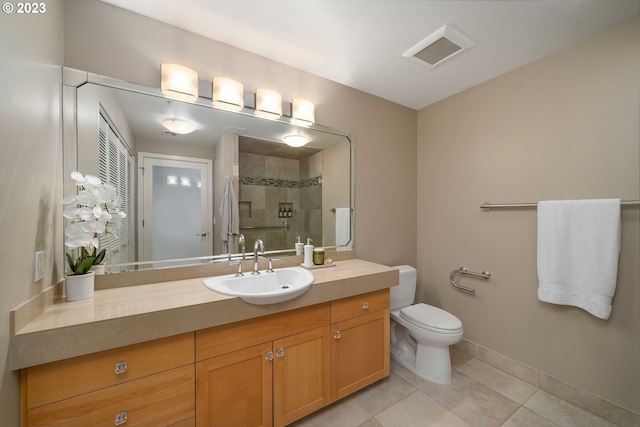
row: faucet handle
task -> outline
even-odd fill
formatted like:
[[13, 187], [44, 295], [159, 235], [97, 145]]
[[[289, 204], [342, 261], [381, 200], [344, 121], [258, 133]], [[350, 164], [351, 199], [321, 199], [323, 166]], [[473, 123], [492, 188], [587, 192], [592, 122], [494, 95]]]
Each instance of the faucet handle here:
[[272, 265], [272, 261], [275, 261], [280, 259], [278, 258], [269, 258], [268, 261], [268, 269], [266, 271], [267, 273], [271, 273], [276, 272], [273, 269]]
[[243, 272], [242, 271], [242, 262], [240, 261], [237, 262], [238, 266], [238, 269], [236, 275], [235, 273], [235, 277], [240, 277], [244, 276]]

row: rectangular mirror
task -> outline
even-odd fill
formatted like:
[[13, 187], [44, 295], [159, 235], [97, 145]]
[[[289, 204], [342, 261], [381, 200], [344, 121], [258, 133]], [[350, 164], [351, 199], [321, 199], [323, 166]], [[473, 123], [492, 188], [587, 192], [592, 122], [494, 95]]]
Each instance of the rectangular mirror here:
[[[191, 103], [166, 98], [158, 88], [145, 87], [77, 70], [65, 69], [64, 108], [65, 195], [76, 191], [70, 176], [72, 170], [94, 175], [117, 187], [127, 218], [119, 223], [117, 238], [109, 237], [100, 244], [107, 247], [106, 271], [110, 273], [201, 264], [239, 256], [242, 249], [237, 234], [225, 239], [223, 201], [228, 184], [232, 190], [239, 215], [238, 232], [244, 236], [247, 251], [252, 252], [255, 239], [263, 240], [267, 254], [295, 255], [294, 245], [298, 237], [304, 242], [311, 237], [315, 246], [338, 250], [353, 249], [354, 137], [351, 133], [318, 125], [298, 126], [286, 117], [274, 120], [257, 117], [251, 107], [238, 111], [228, 111], [214, 107], [206, 95]], [[302, 147], [291, 147], [283, 142], [286, 135], [303, 135], [310, 141]], [[196, 129], [186, 135], [180, 127], [190, 126]]]

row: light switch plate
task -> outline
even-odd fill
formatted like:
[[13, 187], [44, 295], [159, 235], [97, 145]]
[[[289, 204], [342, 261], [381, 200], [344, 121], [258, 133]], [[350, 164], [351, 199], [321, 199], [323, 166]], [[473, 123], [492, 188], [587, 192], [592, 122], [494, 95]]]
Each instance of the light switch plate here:
[[44, 268], [44, 251], [39, 251], [34, 253], [34, 282], [36, 282], [40, 280], [42, 280], [43, 276]]

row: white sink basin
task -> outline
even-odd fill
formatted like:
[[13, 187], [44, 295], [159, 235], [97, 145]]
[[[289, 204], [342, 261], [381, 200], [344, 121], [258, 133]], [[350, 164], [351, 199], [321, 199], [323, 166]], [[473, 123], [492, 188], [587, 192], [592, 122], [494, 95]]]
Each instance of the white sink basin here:
[[235, 274], [212, 277], [204, 280], [204, 285], [211, 290], [221, 294], [239, 297], [248, 303], [259, 305], [273, 304], [289, 300], [298, 297], [310, 288], [314, 280], [314, 275], [302, 267], [291, 267], [278, 269], [270, 273], [263, 271], [258, 275], [253, 275], [249, 272], [240, 277], [235, 277]]

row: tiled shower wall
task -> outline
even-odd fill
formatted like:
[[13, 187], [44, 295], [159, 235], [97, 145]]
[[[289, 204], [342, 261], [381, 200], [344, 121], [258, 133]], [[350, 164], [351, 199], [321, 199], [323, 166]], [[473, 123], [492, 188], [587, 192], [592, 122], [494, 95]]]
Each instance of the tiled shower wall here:
[[[266, 251], [282, 249], [293, 249], [297, 236], [301, 236], [301, 241], [306, 242], [307, 237], [312, 238], [316, 247], [322, 243], [322, 179], [320, 170], [312, 171], [304, 165], [318, 162], [312, 162], [246, 153], [241, 152], [239, 165], [240, 175], [239, 205], [240, 209], [240, 231], [245, 237], [247, 249], [251, 251], [253, 242], [259, 238], [264, 242]], [[280, 207], [291, 208], [292, 218], [279, 218], [278, 214]]]

